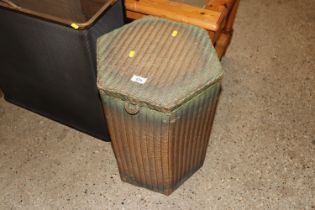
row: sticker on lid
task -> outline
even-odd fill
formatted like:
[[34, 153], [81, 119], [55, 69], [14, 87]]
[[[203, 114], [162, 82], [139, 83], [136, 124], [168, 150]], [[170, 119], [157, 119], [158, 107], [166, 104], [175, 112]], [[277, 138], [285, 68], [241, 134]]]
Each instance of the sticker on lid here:
[[178, 31], [174, 30], [171, 35], [173, 36], [171, 37], [176, 37], [178, 33]]
[[131, 81], [141, 84], [145, 84], [147, 80], [148, 79], [140, 76], [134, 75], [133, 75], [131, 79]]
[[135, 51], [133, 50], [132, 49], [129, 53], [129, 57], [132, 58], [135, 56]]

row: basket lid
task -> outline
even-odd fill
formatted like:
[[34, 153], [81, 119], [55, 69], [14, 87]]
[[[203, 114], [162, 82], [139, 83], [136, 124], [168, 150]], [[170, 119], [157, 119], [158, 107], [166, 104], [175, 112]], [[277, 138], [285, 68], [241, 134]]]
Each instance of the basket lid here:
[[223, 74], [222, 68], [216, 52], [211, 43], [206, 30], [197, 27], [179, 23], [155, 17], [147, 17], [133, 22], [100, 37], [97, 42], [97, 57], [98, 73], [97, 84], [100, 91], [107, 94], [115, 96], [135, 104], [148, 106], [159, 111], [171, 111], [203, 90], [219, 80]]
[[76, 29], [82, 29], [90, 26], [108, 7], [116, 2], [116, 0], [0, 0], [0, 7], [2, 7], [34, 16], [45, 19], [62, 24], [71, 26]]

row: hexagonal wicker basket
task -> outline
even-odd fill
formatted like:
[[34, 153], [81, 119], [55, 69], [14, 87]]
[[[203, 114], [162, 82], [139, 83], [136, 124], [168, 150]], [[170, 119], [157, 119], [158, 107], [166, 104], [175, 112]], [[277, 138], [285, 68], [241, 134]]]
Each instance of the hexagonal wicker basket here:
[[182, 183], [197, 170], [201, 167], [204, 161], [208, 144], [217, 101], [220, 89], [220, 82], [223, 74], [219, 60], [205, 30], [192, 26], [153, 17], [145, 17], [99, 38], [97, 55], [98, 61], [98, 84], [110, 132], [113, 148], [122, 180], [143, 187], [169, 195]]

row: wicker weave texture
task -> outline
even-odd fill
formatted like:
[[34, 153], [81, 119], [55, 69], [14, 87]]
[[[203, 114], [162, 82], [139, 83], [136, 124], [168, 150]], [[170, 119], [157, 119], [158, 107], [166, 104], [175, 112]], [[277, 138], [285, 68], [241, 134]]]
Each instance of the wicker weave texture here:
[[109, 124], [109, 128], [112, 141], [112, 145], [118, 164], [121, 179], [126, 182], [168, 195], [170, 194], [203, 165], [207, 149], [218, 97], [221, 83], [217, 83], [201, 93], [171, 113], [165, 113], [156, 111], [144, 106], [140, 110], [136, 115], [131, 115], [126, 112], [124, 106], [125, 102], [118, 98], [107, 95], [102, 95], [105, 113]]
[[201, 167], [205, 158], [217, 100], [219, 94], [222, 71], [220, 63], [214, 49], [210, 43], [206, 31], [198, 28], [158, 18], [146, 17], [104, 36], [98, 40], [98, 84], [111, 137], [113, 149], [117, 160], [121, 177], [123, 181], [169, 195], [182, 183]]
[[[98, 86], [100, 90], [107, 93], [138, 104], [145, 104], [156, 110], [163, 111], [171, 111], [191, 98], [196, 94], [209, 86], [221, 78], [222, 74], [222, 69], [218, 58], [205, 30], [195, 27], [154, 17], [145, 17], [110, 33], [98, 39], [97, 60], [98, 58]], [[142, 84], [132, 81], [134, 76], [144, 79]]]

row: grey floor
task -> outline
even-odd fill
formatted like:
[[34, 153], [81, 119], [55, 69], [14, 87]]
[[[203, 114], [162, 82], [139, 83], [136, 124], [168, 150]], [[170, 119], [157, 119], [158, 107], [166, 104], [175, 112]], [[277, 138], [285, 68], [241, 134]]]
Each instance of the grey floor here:
[[231, 46], [223, 61], [225, 76], [223, 84], [224, 89], [220, 100], [204, 167], [193, 176], [169, 197], [120, 182], [114, 156], [110, 145], [13, 105], [0, 98], [0, 209], [28, 209], [33, 210], [56, 209], [186, 209], [200, 210], [205, 209], [315, 209], [315, 4], [314, 0], [242, 0], [235, 27], [235, 35]]

